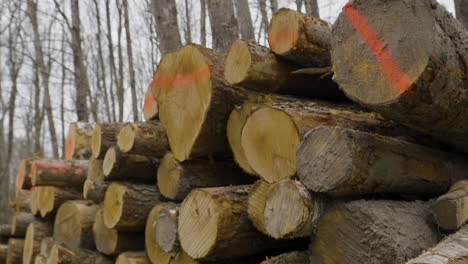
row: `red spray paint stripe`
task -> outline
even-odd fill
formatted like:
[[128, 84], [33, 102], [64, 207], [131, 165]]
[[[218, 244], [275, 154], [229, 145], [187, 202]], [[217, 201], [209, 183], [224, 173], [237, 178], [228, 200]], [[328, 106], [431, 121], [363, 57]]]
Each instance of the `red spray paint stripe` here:
[[162, 77], [154, 78], [153, 80], [153, 84], [158, 85], [169, 85], [169, 84], [177, 86], [181, 86], [192, 83], [194, 81], [202, 77], [204, 77], [209, 76], [210, 72], [210, 68], [207, 66], [200, 69], [196, 72], [195, 72], [188, 74], [179, 75], [167, 77]]
[[66, 142], [64, 154], [64, 158], [68, 160], [68, 159], [72, 159], [73, 152], [72, 148], [73, 146], [73, 142], [72, 138], [68, 138]]
[[85, 168], [80, 167], [76, 167], [72, 165], [60, 165], [47, 163], [39, 162], [34, 162], [34, 165], [32, 166], [38, 167], [54, 169], [59, 170], [64, 170], [62, 171], [74, 169], [79, 170], [84, 170]]
[[351, 23], [366, 42], [368, 47], [371, 49], [375, 57], [379, 63], [386, 77], [392, 84], [397, 91], [401, 93], [405, 91], [410, 87], [412, 83], [396, 64], [392, 58], [388, 50], [378, 36], [366, 21], [364, 17], [352, 6], [352, 0], [344, 6], [343, 11]]
[[150, 93], [145, 99], [144, 103], [143, 110], [147, 110], [150, 107], [156, 102], [152, 94]]

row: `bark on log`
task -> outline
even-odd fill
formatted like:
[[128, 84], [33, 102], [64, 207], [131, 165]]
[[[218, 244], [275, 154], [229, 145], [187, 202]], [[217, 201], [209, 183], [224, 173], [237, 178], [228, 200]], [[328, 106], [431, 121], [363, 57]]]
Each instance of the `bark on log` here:
[[102, 209], [100, 209], [96, 214], [93, 226], [93, 232], [96, 249], [100, 252], [106, 255], [115, 256], [121, 253], [128, 251], [136, 251], [144, 249], [144, 238], [141, 233], [127, 233], [119, 232], [115, 229], [110, 229], [105, 226], [103, 216]]
[[[358, 0], [345, 6], [334, 27], [332, 39], [332, 59], [335, 70], [335, 78], [347, 95], [353, 100], [407, 126], [429, 134], [463, 151], [468, 151], [468, 140], [466, 136], [468, 132], [468, 107], [468, 77], [468, 31], [435, 0], [423, 1], [394, 1], [376, 0], [368, 1]], [[393, 19], [395, 13], [402, 19]], [[362, 51], [356, 53], [349, 51]]]
[[[281, 96], [270, 97], [270, 102], [262, 104], [247, 104], [243, 107], [249, 107], [253, 110], [239, 110], [248, 115], [245, 119], [241, 134], [240, 146], [232, 146], [238, 153], [241, 147], [251, 168], [255, 171], [265, 180], [271, 183], [290, 178], [296, 174], [296, 152], [304, 134], [311, 129], [321, 125], [340, 126], [365, 131], [369, 131], [381, 134], [395, 136], [403, 136], [414, 135], [415, 133], [392, 122], [384, 119], [378, 114], [368, 112], [357, 106], [345, 104], [332, 104], [321, 101], [303, 100], [297, 98]], [[236, 144], [236, 141], [231, 141], [231, 144]]]
[[73, 263], [100, 264], [113, 264], [114, 262], [108, 257], [96, 252], [90, 250], [78, 248], [69, 249], [63, 246], [59, 245], [54, 245], [51, 251], [51, 255], [48, 257], [47, 264]]
[[158, 108], [158, 104], [155, 98], [152, 93], [152, 83], [148, 88], [145, 94], [145, 96], [143, 108], [143, 112], [144, 120], [147, 121], [152, 121], [158, 119], [158, 114], [159, 110]]
[[37, 186], [45, 186], [68, 187], [81, 190], [84, 182], [86, 180], [88, 167], [88, 161], [82, 160], [72, 160], [68, 161], [62, 160], [37, 160], [32, 163], [30, 174], [32, 185]]
[[12, 227], [11, 229], [11, 224], [0, 224], [0, 237], [4, 237], [7, 238], [11, 236], [12, 236], [12, 231], [11, 233]]
[[192, 158], [217, 154], [225, 155], [230, 153], [226, 137], [226, 125], [228, 117], [234, 107], [246, 101], [253, 93], [238, 87], [228, 85], [224, 78], [224, 64], [225, 54], [196, 45], [189, 44], [175, 52], [164, 54], [155, 76], [153, 88], [153, 93], [159, 104], [159, 117], [163, 126], [166, 130], [170, 146], [175, 158], [180, 161]]
[[0, 263], [6, 263], [7, 256], [8, 250], [8, 244], [0, 244]]
[[8, 242], [8, 250], [6, 260], [6, 264], [22, 264], [22, 254], [24, 245], [24, 241], [25, 240], [21, 239], [10, 238]]
[[83, 195], [84, 199], [93, 201], [94, 202], [98, 204], [104, 201], [105, 195], [106, 192], [109, 184], [107, 182], [101, 181], [95, 182], [88, 180], [86, 180], [86, 181], [83, 188]]
[[150, 264], [150, 262], [147, 257], [145, 252], [125, 252], [121, 254], [120, 254], [117, 259], [115, 263], [118, 264]]
[[111, 183], [106, 192], [103, 207], [104, 219], [104, 223], [107, 228], [114, 228], [120, 231], [134, 231], [136, 232], [144, 230], [146, 221], [149, 214], [154, 205], [160, 201], [161, 196], [156, 187], [152, 185], [136, 184], [117, 182]]
[[165, 207], [161, 210], [156, 220], [155, 235], [157, 244], [164, 252], [173, 254], [174, 255], [181, 251], [180, 247], [180, 243], [178, 235], [178, 218], [179, 208], [180, 207], [176, 206], [172, 208]]
[[423, 249], [433, 246], [439, 239], [435, 228], [432, 223], [428, 204], [423, 202], [379, 201], [356, 200], [348, 203], [344, 203], [330, 210], [318, 220], [317, 233], [311, 244], [310, 252], [311, 256], [310, 262], [319, 264], [324, 263], [332, 263], [349, 264], [353, 263], [384, 264], [404, 263], [407, 259], [417, 256]]
[[74, 122], [70, 124], [70, 125], [65, 146], [64, 153], [64, 160], [81, 159], [88, 159], [91, 155], [91, 139], [94, 128], [94, 124], [90, 123], [78, 122]]
[[42, 239], [40, 247], [40, 255], [41, 255], [47, 258], [51, 253], [51, 251], [54, 245], [56, 244], [54, 238], [52, 237], [47, 237], [43, 239]]
[[332, 79], [331, 68], [320, 68], [322, 72], [319, 71], [315, 74], [309, 74], [294, 71], [299, 70], [299, 66], [279, 59], [266, 47], [262, 46], [253, 40], [237, 40], [230, 48], [226, 59], [225, 72], [225, 77], [228, 83], [241, 86], [251, 90], [267, 93], [278, 93], [305, 96], [312, 98], [338, 100], [343, 100], [346, 98], [343, 92], [339, 89], [337, 84]]
[[457, 230], [464, 225], [468, 218], [468, 181], [462, 180], [452, 185], [447, 194], [442, 195], [434, 202], [433, 207], [433, 212], [437, 225], [443, 229], [448, 230]]
[[117, 138], [117, 144], [122, 152], [130, 154], [147, 156], [159, 158], [163, 157], [169, 148], [166, 132], [160, 122], [152, 121], [154, 122], [150, 122], [128, 123], [123, 126], [118, 133]]
[[159, 246], [156, 240], [156, 229], [157, 221], [160, 211], [166, 208], [170, 210], [177, 207], [177, 205], [173, 203], [157, 203], [152, 209], [147, 219], [145, 230], [145, 248], [151, 263], [156, 264], [169, 264], [173, 259], [175, 255], [164, 252]]
[[21, 213], [16, 213], [12, 216], [11, 221], [11, 233], [9, 233], [13, 236], [20, 237], [24, 237], [26, 234], [27, 228], [29, 224], [39, 220], [33, 214], [29, 213], [25, 213], [19, 212]]
[[468, 225], [466, 225], [455, 233], [448, 236], [443, 240], [436, 245], [426, 250], [419, 256], [413, 259], [405, 263], [407, 264], [460, 264], [467, 263], [468, 259], [468, 246], [465, 242], [468, 238]]
[[103, 171], [106, 180], [110, 180], [141, 181], [151, 183], [155, 183], [157, 176], [157, 170], [159, 163], [158, 159], [151, 157], [129, 154], [119, 151], [117, 147], [110, 147], [105, 156], [103, 164]]
[[44, 187], [32, 187], [30, 190], [31, 193], [30, 198], [30, 205], [29, 203], [30, 208], [30, 212], [35, 215], [38, 215], [39, 213], [38, 202], [37, 202], [39, 199], [39, 189]]
[[31, 180], [30, 176], [29, 175], [32, 162], [38, 159], [37, 157], [30, 157], [32, 158], [27, 158], [22, 160], [18, 168], [18, 171], [16, 179], [15, 192], [17, 196], [19, 191], [19, 190], [24, 189], [28, 190], [32, 187]]
[[117, 135], [119, 131], [126, 123], [100, 123], [95, 125], [91, 140], [92, 152], [92, 157], [95, 159], [103, 159], [108, 149], [113, 146], [117, 144]]
[[433, 149], [394, 138], [377, 135], [344, 128], [321, 126], [310, 131], [305, 138], [298, 150], [298, 175], [304, 185], [310, 190], [337, 196], [342, 196], [358, 194], [379, 193], [404, 194], [419, 197], [431, 197], [446, 192], [451, 184], [466, 177], [468, 173], [468, 161], [466, 157]]
[[103, 181], [105, 177], [103, 171], [103, 160], [101, 159], [97, 159], [91, 158], [88, 163], [87, 180], [89, 180], [95, 182]]
[[94, 242], [92, 230], [93, 222], [99, 206], [89, 201], [69, 201], [60, 206], [55, 219], [54, 228], [54, 238], [58, 243], [62, 243], [67, 246], [72, 248], [76, 248], [78, 247], [86, 249], [93, 249], [95, 245]]
[[34, 222], [29, 224], [27, 230], [25, 238], [22, 258], [23, 260], [23, 264], [31, 264], [34, 262], [36, 255], [40, 254], [41, 241], [45, 238], [52, 235], [53, 229], [52, 224], [45, 222]]
[[54, 215], [57, 211], [61, 205], [70, 200], [79, 200], [83, 199], [81, 192], [71, 189], [62, 188], [47, 186], [37, 187], [34, 191], [34, 195], [32, 199], [33, 206], [31, 207], [37, 208], [37, 211], [40, 215], [43, 218], [49, 215]]
[[295, 252], [290, 252], [282, 254], [278, 256], [273, 257], [262, 262], [259, 264], [309, 264], [309, 256], [308, 252], [304, 251], [293, 251]]
[[332, 30], [331, 24], [318, 18], [312, 17], [302, 13], [286, 8], [281, 8], [272, 18], [268, 30], [268, 41], [271, 48], [274, 53], [281, 57], [295, 62], [305, 67], [326, 67], [331, 65], [330, 58], [330, 41]]
[[185, 252], [192, 257], [196, 259], [213, 260], [236, 257], [251, 256], [266, 250], [285, 246], [283, 241], [278, 241], [268, 237], [259, 232], [251, 223], [248, 218], [247, 211], [247, 196], [252, 187], [250, 184], [243, 186], [238, 186], [220, 187], [196, 189], [192, 191], [182, 203], [179, 212], [179, 217], [178, 228], [181, 245]]
[[163, 196], [171, 200], [181, 201], [189, 194], [192, 189], [207, 187], [217, 187], [221, 186], [246, 184], [251, 183], [253, 179], [244, 173], [232, 162], [220, 161], [212, 161], [199, 159], [189, 160], [182, 162], [177, 161], [171, 152], [168, 152], [161, 161], [157, 174], [157, 182], [159, 190]]

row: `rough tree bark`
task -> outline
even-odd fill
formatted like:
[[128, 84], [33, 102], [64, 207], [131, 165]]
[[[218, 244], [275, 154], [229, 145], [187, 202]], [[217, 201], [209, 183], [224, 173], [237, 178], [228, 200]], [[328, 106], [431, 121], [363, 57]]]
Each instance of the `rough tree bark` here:
[[210, 16], [210, 21], [212, 32], [212, 41], [213, 49], [221, 51], [226, 51], [233, 42], [238, 39], [239, 35], [239, 31], [237, 18], [235, 17], [234, 6], [232, 0], [207, 0], [209, 16]]
[[138, 107], [136, 89], [136, 81], [134, 64], [133, 59], [133, 51], [131, 34], [130, 25], [129, 13], [128, 0], [123, 0], [124, 26], [125, 27], [127, 52], [130, 81], [130, 85], [132, 100], [133, 117], [133, 121], [138, 121], [138, 112], [139, 114]]
[[466, 0], [454, 0], [455, 6], [456, 16], [459, 21], [468, 29], [468, 1]]
[[253, 40], [255, 36], [254, 37], [254, 32], [252, 22], [250, 10], [248, 0], [234, 0], [237, 19], [239, 24], [239, 27], [241, 38]]
[[156, 22], [156, 31], [158, 35], [159, 45], [160, 49], [163, 54], [171, 50], [179, 49], [182, 45], [179, 29], [177, 15], [176, 0], [151, 0], [151, 9]]

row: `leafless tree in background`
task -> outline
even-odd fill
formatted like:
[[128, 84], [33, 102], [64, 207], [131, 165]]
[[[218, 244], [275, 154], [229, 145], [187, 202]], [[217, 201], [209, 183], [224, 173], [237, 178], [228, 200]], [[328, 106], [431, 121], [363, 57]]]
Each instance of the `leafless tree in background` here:
[[239, 31], [238, 22], [234, 10], [234, 6], [232, 0], [207, 0], [210, 22], [212, 33], [212, 37], [213, 49], [221, 51], [226, 51], [233, 42], [239, 38]]
[[235, 4], [236, 14], [239, 25], [240, 34], [243, 39], [254, 39], [255, 37], [253, 27], [250, 10], [249, 8], [249, 4], [247, 0], [234, 0]]
[[182, 46], [177, 17], [177, 13], [178, 14], [175, 0], [151, 0], [152, 6], [152, 12], [155, 18], [156, 24], [156, 30], [160, 44], [161, 53], [167, 52], [171, 50], [177, 49]]
[[466, 28], [468, 29], [468, 0], [455, 0], [455, 4], [456, 16], [462, 23], [465, 27]]
[[308, 15], [313, 16], [318, 18], [320, 17], [319, 13], [319, 9], [318, 2], [317, 0], [304, 0], [304, 1], [306, 12]]
[[200, 0], [200, 40], [202, 46], [206, 46], [206, 0]]

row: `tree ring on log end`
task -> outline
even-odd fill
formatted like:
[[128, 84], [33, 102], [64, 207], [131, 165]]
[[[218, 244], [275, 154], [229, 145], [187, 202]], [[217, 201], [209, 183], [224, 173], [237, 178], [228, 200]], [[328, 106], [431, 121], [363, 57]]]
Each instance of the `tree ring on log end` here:
[[180, 161], [183, 161], [189, 157], [193, 146], [200, 132], [211, 102], [212, 92], [212, 88], [210, 68], [206, 61], [204, 56], [195, 46], [187, 45], [175, 52], [167, 53], [162, 59], [155, 76], [153, 92], [160, 104], [159, 113], [160, 120], [167, 132], [169, 142], [175, 158]]
[[81, 224], [82, 219], [79, 210], [74, 203], [67, 202], [61, 206], [57, 212], [54, 227], [54, 238], [59, 238], [58, 241], [62, 242], [66, 241], [68, 246], [79, 247], [80, 245], [82, 233]]
[[129, 152], [133, 147], [136, 135], [135, 136], [134, 128], [132, 124], [128, 123], [121, 128], [117, 136], [119, 149], [123, 152]]
[[114, 253], [117, 246], [118, 240], [118, 231], [114, 229], [107, 228], [104, 223], [102, 209], [100, 209], [96, 215], [95, 221], [93, 225], [93, 233], [97, 251], [110, 255]]
[[110, 175], [117, 159], [117, 153], [115, 147], [111, 147], [107, 151], [103, 161], [103, 174], [106, 176]]
[[[205, 257], [213, 250], [217, 240], [218, 232], [217, 228], [220, 214], [223, 213], [218, 211], [221, 209], [215, 200], [208, 194], [200, 190], [194, 190], [189, 194], [180, 207], [179, 216], [179, 223], [178, 227], [180, 242], [184, 250], [192, 257], [196, 259]], [[203, 240], [203, 244], [199, 242]]]
[[172, 153], [168, 152], [163, 158], [160, 163], [158, 170], [157, 182], [159, 190], [163, 196], [169, 199], [175, 199], [178, 192], [179, 182], [182, 168], [180, 166], [178, 161], [173, 157]]
[[288, 179], [296, 174], [296, 150], [300, 143], [300, 136], [297, 127], [289, 115], [283, 111], [267, 107], [259, 109], [249, 117], [245, 124], [243, 129], [241, 142], [246, 157], [251, 167], [266, 181], [270, 183], [277, 182], [284, 179]]
[[28, 225], [25, 237], [23, 252], [23, 263], [31, 263], [31, 260], [33, 256], [34, 244], [35, 243], [34, 236], [34, 223], [32, 223]]
[[299, 17], [293, 12], [291, 12], [287, 9], [282, 9], [275, 14], [275, 19], [271, 20], [268, 31], [268, 40], [271, 48], [274, 53], [279, 54], [287, 53], [294, 47], [296, 42], [299, 38]]
[[107, 228], [114, 228], [119, 221], [122, 214], [123, 205], [124, 201], [123, 199], [125, 195], [126, 191], [126, 187], [117, 183], [112, 183], [108, 188], [105, 195], [103, 210], [103, 215], [104, 223]]
[[236, 84], [244, 80], [250, 68], [252, 58], [250, 54], [248, 45], [242, 40], [237, 40], [231, 46], [226, 59], [225, 68], [225, 77], [228, 82], [232, 84]]

